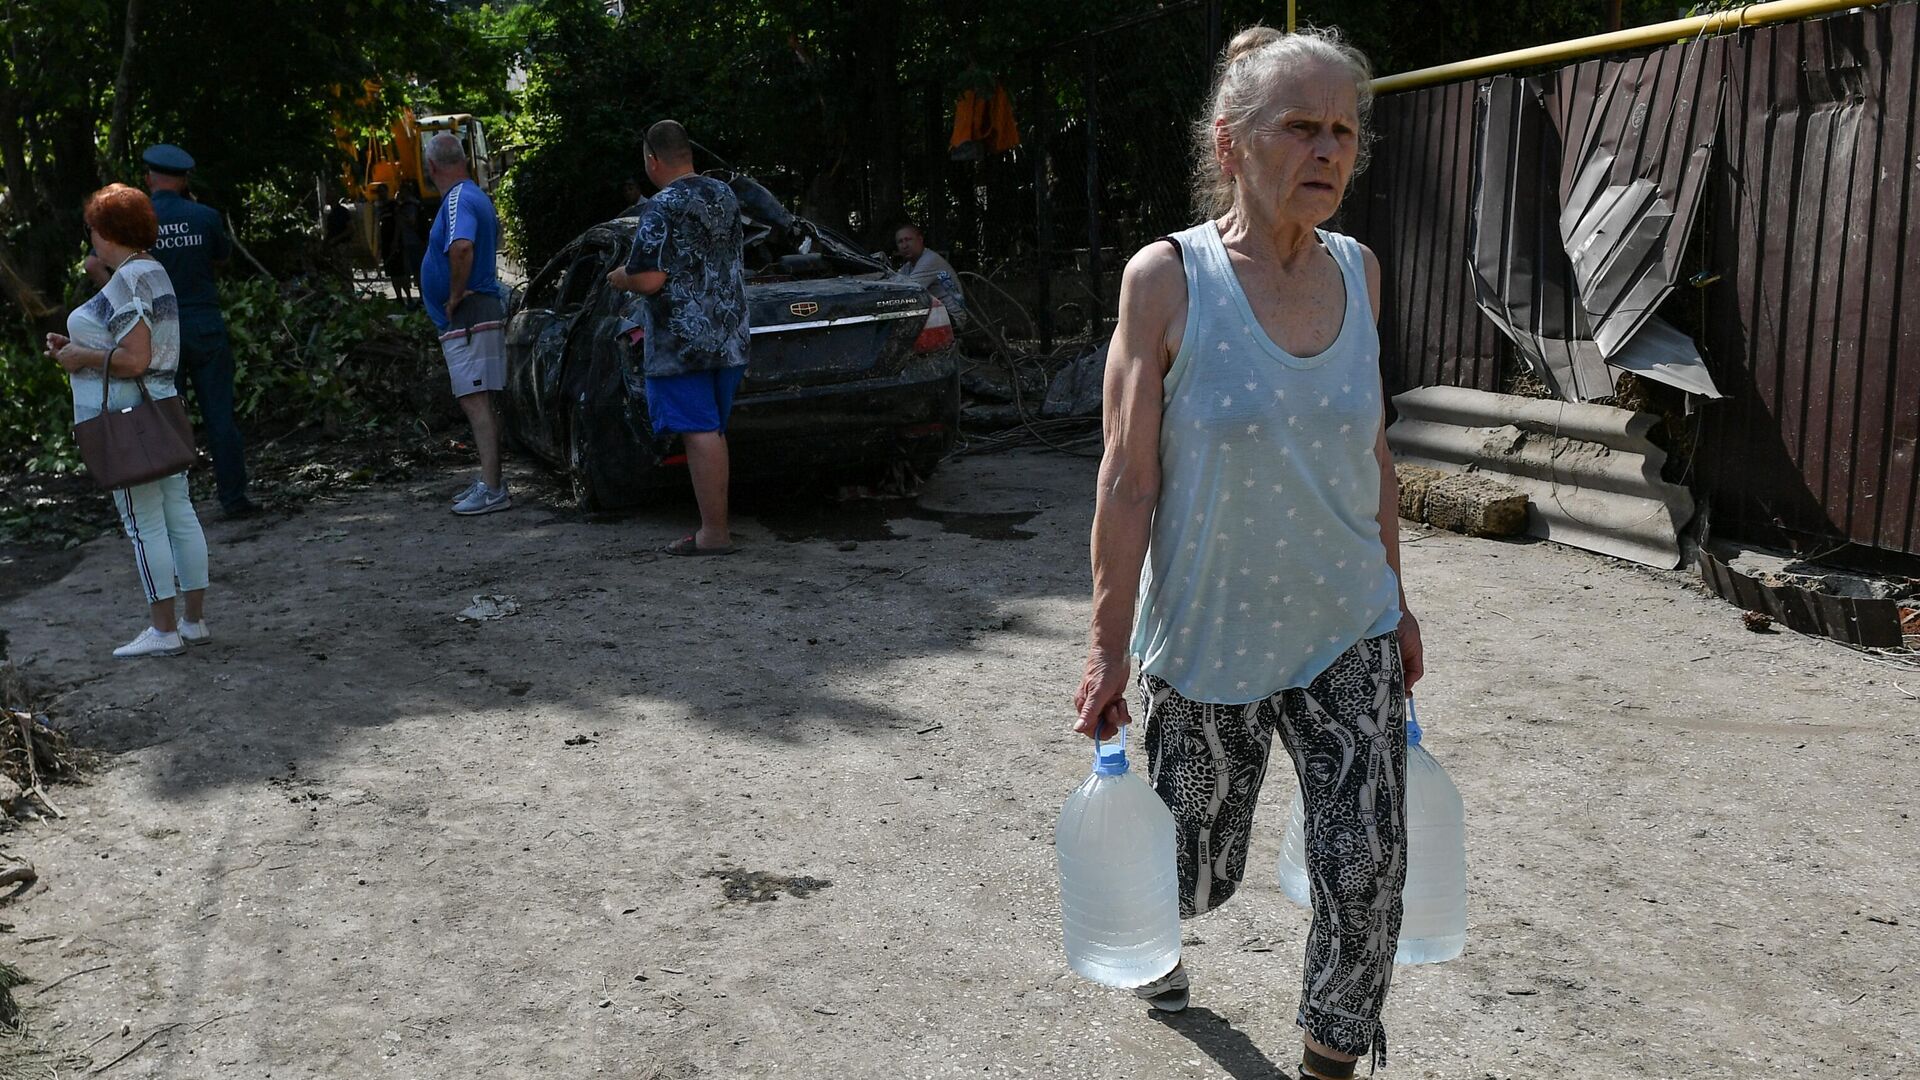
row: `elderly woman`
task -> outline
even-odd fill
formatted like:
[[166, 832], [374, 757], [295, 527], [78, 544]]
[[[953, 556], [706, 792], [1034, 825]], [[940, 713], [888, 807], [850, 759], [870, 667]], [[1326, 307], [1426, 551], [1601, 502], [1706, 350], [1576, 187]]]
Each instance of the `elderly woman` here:
[[[1305, 1030], [1304, 1075], [1336, 1079], [1351, 1076], [1358, 1056], [1384, 1060], [1382, 1013], [1398, 935], [1404, 874], [1404, 695], [1421, 673], [1420, 632], [1400, 590], [1396, 483], [1384, 437], [1377, 319], [1381, 272], [1373, 253], [1350, 237], [1317, 228], [1335, 214], [1364, 147], [1370, 76], [1366, 60], [1332, 31], [1281, 32], [1253, 26], [1231, 41], [1197, 132], [1197, 195], [1208, 221], [1139, 251], [1126, 268], [1106, 381], [1105, 445], [1092, 536], [1094, 604], [1076, 731], [1104, 739], [1130, 720], [1124, 695], [1131, 659], [1140, 663], [1150, 775], [1178, 825], [1182, 917], [1198, 916], [1222, 904], [1242, 882], [1252, 820], [1275, 732], [1291, 757], [1304, 794], [1306, 852], [1314, 902], [1297, 1023]], [[1190, 980], [1184, 966], [1137, 992], [1163, 1011], [1185, 1008]]]
[[[178, 303], [166, 271], [145, 251], [157, 239], [156, 215], [145, 193], [117, 183], [95, 192], [85, 204], [84, 216], [92, 245], [113, 273], [101, 290], [69, 315], [67, 335], [48, 333], [45, 350], [70, 376], [76, 424], [102, 412], [103, 389], [107, 408], [122, 409], [140, 403], [140, 384], [154, 400], [174, 395], [179, 351]], [[150, 626], [113, 653], [119, 657], [178, 655], [188, 645], [211, 641], [204, 614], [209, 559], [202, 529], [189, 498], [186, 474], [182, 472], [111, 493], [126, 533], [132, 542], [141, 584], [150, 608]], [[185, 617], [176, 621], [175, 588], [185, 596]]]

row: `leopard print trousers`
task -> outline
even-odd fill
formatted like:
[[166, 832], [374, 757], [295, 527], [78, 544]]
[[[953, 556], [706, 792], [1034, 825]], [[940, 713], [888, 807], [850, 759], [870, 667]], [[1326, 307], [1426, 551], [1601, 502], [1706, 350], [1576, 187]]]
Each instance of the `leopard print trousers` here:
[[1406, 873], [1404, 680], [1396, 637], [1390, 634], [1358, 642], [1307, 687], [1287, 689], [1243, 706], [1188, 700], [1163, 679], [1144, 674], [1146, 747], [1152, 783], [1176, 819], [1182, 918], [1205, 914], [1230, 898], [1243, 880], [1254, 813], [1276, 729], [1292, 761], [1303, 792], [1306, 859], [1314, 913], [1307, 939], [1299, 1024], [1315, 1041], [1335, 1050], [1384, 1064], [1386, 1037], [1380, 1018], [1390, 980], [1402, 914], [1401, 893]]

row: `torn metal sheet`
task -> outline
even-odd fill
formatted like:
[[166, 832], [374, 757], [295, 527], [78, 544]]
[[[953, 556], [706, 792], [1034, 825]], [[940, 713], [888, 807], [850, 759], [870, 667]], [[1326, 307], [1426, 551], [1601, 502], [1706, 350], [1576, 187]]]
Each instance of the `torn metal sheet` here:
[[1677, 387], [1687, 392], [1711, 399], [1723, 397], [1706, 368], [1704, 359], [1695, 341], [1656, 315], [1649, 318], [1618, 355], [1608, 361], [1613, 367]]
[[1612, 395], [1621, 367], [1696, 393], [1720, 396], [1696, 348], [1675, 348], [1672, 327], [1636, 347], [1635, 342], [1680, 277], [1680, 261], [1700, 203], [1721, 112], [1720, 51], [1694, 47], [1598, 66], [1599, 78], [1579, 79], [1580, 69], [1566, 68], [1550, 80], [1496, 77], [1483, 88], [1478, 119], [1481, 135], [1470, 222], [1470, 272], [1481, 308], [1509, 337], [1558, 398], [1583, 402]]
[[[1570, 272], [1550, 221], [1558, 214], [1552, 166], [1558, 159], [1558, 138], [1535, 82], [1502, 77], [1482, 88], [1479, 118], [1482, 154], [1475, 170], [1469, 229], [1470, 274], [1481, 310], [1515, 342], [1524, 359], [1558, 398], [1578, 400], [1611, 394], [1612, 381], [1596, 348], [1581, 352], [1571, 344], [1587, 338], [1580, 308], [1569, 302]], [[1535, 171], [1521, 175], [1528, 165]]]

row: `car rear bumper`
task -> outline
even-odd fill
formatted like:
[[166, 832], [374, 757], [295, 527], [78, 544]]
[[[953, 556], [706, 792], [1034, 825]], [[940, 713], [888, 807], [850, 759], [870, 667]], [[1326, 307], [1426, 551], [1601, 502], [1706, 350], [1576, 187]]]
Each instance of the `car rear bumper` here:
[[959, 393], [957, 355], [948, 351], [913, 359], [896, 374], [824, 386], [792, 387], [746, 391], [737, 399], [728, 434], [736, 473], [765, 474], [843, 464], [851, 465], [901, 456], [938, 455], [950, 447], [957, 436]]
[[[946, 350], [913, 359], [895, 374], [828, 385], [742, 388], [729, 421], [728, 443], [732, 475], [746, 478], [781, 476], [800, 478], [903, 459], [927, 462], [942, 456], [956, 442], [960, 397], [957, 352]], [[586, 409], [581, 419], [595, 429], [589, 440], [594, 456], [607, 463], [623, 459], [635, 465], [602, 470], [598, 486], [602, 500], [616, 506], [638, 502], [646, 492], [685, 483], [685, 457], [676, 438], [651, 438], [634, 427], [642, 418], [623, 404], [602, 402]], [[625, 453], [613, 453], [609, 441], [626, 443]]]

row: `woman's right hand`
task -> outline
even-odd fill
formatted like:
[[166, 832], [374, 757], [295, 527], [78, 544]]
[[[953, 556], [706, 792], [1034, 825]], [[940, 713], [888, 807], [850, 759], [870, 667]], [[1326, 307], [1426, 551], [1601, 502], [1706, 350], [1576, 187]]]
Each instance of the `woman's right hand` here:
[[1131, 668], [1130, 658], [1124, 650], [1118, 652], [1095, 646], [1090, 649], [1082, 682], [1074, 698], [1076, 714], [1075, 732], [1103, 741], [1113, 737], [1131, 720], [1124, 696]]
[[46, 333], [44, 346], [46, 355], [50, 358], [58, 360], [60, 351], [70, 343], [70, 339], [65, 335], [52, 332]]

